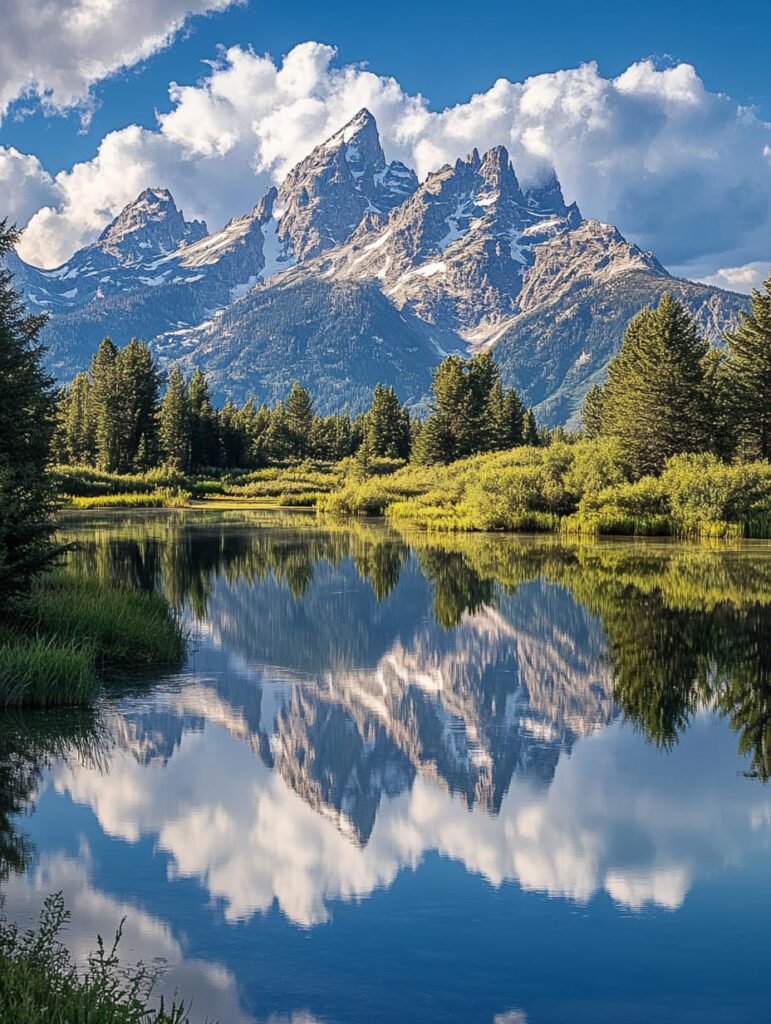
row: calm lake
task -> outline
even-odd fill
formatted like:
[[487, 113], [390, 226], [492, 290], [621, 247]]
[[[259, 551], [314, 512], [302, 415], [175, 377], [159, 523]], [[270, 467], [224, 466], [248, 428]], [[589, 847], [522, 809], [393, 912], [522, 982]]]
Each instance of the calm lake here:
[[94, 712], [4, 716], [0, 730], [0, 848], [6, 916], [27, 923], [47, 893], [62, 890], [73, 915], [66, 943], [82, 955], [125, 917], [123, 957], [166, 960], [165, 990], [193, 998], [192, 1019], [281, 1024], [432, 1024], [652, 1024], [737, 1024], [769, 1020], [771, 879], [771, 543], [714, 546], [650, 541], [561, 542], [552, 538], [401, 535], [381, 523], [317, 524], [313, 517], [249, 513], [144, 513], [63, 520], [76, 568], [166, 594], [192, 633], [190, 657], [180, 672], [115, 682]]

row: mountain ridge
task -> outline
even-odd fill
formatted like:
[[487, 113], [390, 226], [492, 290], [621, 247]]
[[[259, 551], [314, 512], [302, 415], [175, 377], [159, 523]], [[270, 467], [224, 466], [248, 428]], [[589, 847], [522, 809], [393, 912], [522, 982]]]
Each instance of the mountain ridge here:
[[492, 347], [506, 384], [514, 384], [544, 423], [577, 425], [582, 398], [592, 383], [600, 381], [632, 315], [670, 289], [688, 306], [713, 345], [747, 305], [748, 297], [672, 277], [656, 258], [625, 239], [616, 227], [584, 218], [575, 203], [566, 203], [556, 174], [522, 187], [504, 146], [473, 152], [430, 173], [423, 182], [400, 161], [386, 162], [374, 117], [364, 108], [264, 194], [251, 210], [211, 234], [203, 221], [187, 221], [166, 188], [146, 189], [105, 228], [98, 240], [52, 271], [31, 267], [12, 254], [9, 265], [31, 310], [51, 314], [44, 332], [50, 368], [64, 381], [85, 367], [104, 334], [121, 345], [134, 335], [145, 339], [165, 367], [178, 360], [189, 369], [199, 366], [211, 375], [217, 398], [276, 400], [296, 378], [304, 382], [322, 412], [363, 409], [376, 382], [394, 385], [401, 399], [420, 408], [428, 392], [432, 369], [448, 352], [467, 354]]

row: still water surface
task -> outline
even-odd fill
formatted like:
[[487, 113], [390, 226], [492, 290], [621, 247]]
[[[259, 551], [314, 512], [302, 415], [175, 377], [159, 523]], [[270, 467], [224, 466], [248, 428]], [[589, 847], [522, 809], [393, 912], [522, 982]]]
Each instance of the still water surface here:
[[432, 1023], [521, 1024], [768, 1021], [771, 876], [771, 545], [758, 543], [716, 548], [659, 542], [560, 543], [552, 539], [402, 536], [381, 525], [317, 526], [311, 518], [233, 514], [216, 518], [176, 513], [70, 519], [62, 525], [78, 569], [165, 593], [191, 629], [194, 645], [182, 671], [113, 687], [95, 712], [4, 718], [0, 754], [0, 842], [7, 916], [27, 922], [49, 892], [62, 890], [74, 916], [66, 942], [81, 955], [126, 916], [123, 956], [166, 960], [165, 988], [193, 998], [193, 1019], [280, 1024]]

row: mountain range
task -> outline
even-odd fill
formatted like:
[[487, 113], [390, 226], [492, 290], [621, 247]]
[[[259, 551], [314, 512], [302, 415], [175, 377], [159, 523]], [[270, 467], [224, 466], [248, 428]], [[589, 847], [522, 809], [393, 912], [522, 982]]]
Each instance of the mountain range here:
[[198, 366], [210, 376], [217, 399], [273, 401], [284, 396], [295, 379], [307, 386], [320, 413], [367, 408], [376, 382], [392, 384], [403, 402], [424, 409], [434, 367], [449, 353], [468, 354], [492, 347], [506, 385], [514, 385], [545, 425], [577, 425], [585, 391], [601, 380], [631, 316], [669, 290], [692, 310], [705, 336], [715, 345], [747, 304], [747, 296], [672, 277], [654, 255], [627, 241], [615, 227], [583, 217], [575, 203], [567, 205], [555, 174], [527, 187], [520, 184], [505, 147], [473, 153], [428, 175], [422, 183], [404, 163], [386, 161], [373, 116], [364, 108], [347, 125], [315, 149], [247, 213], [212, 234], [202, 221], [187, 221], [166, 188], [148, 188], [105, 229], [97, 241], [75, 253], [67, 263], [50, 271], [34, 268], [12, 253], [8, 263], [31, 311], [50, 314], [43, 336], [50, 368], [64, 382], [86, 367], [101, 338], [109, 334], [118, 345], [143, 337], [164, 368], [178, 361], [189, 373]]

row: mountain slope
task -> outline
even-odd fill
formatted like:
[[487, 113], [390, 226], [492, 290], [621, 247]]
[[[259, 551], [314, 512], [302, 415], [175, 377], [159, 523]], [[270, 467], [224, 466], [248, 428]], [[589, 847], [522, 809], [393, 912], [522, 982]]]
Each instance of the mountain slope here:
[[537, 248], [534, 266], [525, 275], [517, 312], [492, 348], [506, 383], [515, 386], [545, 425], [579, 426], [582, 401], [590, 386], [603, 381], [609, 359], [616, 354], [628, 322], [643, 307], [656, 304], [664, 292], [670, 292], [693, 312], [704, 335], [713, 343], [719, 343], [723, 329], [738, 318], [739, 311], [747, 306], [747, 297], [709, 286], [673, 278], [653, 256], [626, 242], [616, 228], [594, 221], [585, 221], [574, 231], [556, 236]]
[[217, 396], [229, 395], [241, 403], [251, 394], [258, 401], [273, 402], [285, 396], [296, 379], [310, 385], [317, 410], [325, 414], [349, 407], [354, 414], [369, 407], [374, 386], [381, 381], [394, 382], [401, 400], [417, 405], [430, 389], [430, 370], [441, 358], [420, 321], [403, 317], [372, 282], [336, 282], [310, 277], [299, 281], [282, 281], [254, 290], [197, 329], [172, 334], [155, 339], [155, 350], [163, 363], [178, 361], [188, 370], [205, 365]]

